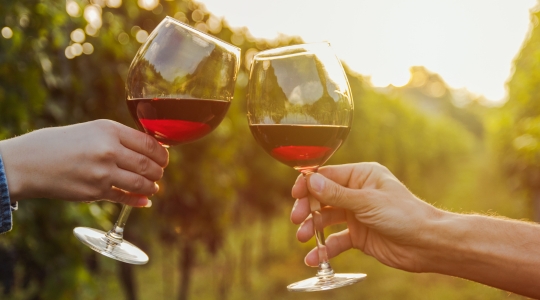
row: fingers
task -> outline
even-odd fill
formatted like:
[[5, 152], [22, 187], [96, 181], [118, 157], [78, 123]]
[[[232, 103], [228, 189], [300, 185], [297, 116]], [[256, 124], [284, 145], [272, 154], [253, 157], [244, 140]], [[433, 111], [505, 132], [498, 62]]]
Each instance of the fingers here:
[[295, 184], [293, 186], [291, 193], [292, 197], [298, 199], [302, 198], [307, 197], [308, 193], [307, 184], [306, 185], [306, 180], [303, 175], [299, 175], [296, 180]]
[[143, 176], [122, 169], [118, 169], [112, 177], [112, 185], [121, 189], [128, 192], [137, 194], [149, 196], [155, 194], [159, 190], [159, 186], [154, 182], [150, 180]]
[[160, 179], [163, 175], [163, 168], [157, 163], [148, 157], [136, 152], [126, 148], [122, 148], [117, 156], [121, 159], [117, 159], [117, 166], [122, 169], [141, 175], [152, 181], [156, 181]]
[[305, 221], [308, 216], [309, 216], [311, 212], [308, 198], [306, 197], [307, 198], [297, 199], [292, 209], [291, 215], [290, 218], [293, 224], [300, 224]]
[[[326, 207], [322, 209], [322, 224], [324, 228], [328, 226], [342, 223], [346, 221], [346, 210], [329, 207]], [[301, 242], [307, 242], [312, 238], [314, 234], [313, 221], [310, 216], [299, 228], [297, 232], [297, 239]]]
[[113, 186], [107, 194], [105, 198], [110, 201], [124, 204], [135, 207], [151, 207], [153, 202], [146, 197], [147, 196], [136, 194], [130, 193]]
[[347, 209], [353, 211], [364, 208], [370, 204], [370, 196], [373, 191], [360, 189], [352, 189], [346, 188], [318, 173], [315, 173], [308, 175], [308, 188], [311, 195], [320, 202], [326, 205]]
[[[350, 237], [349, 230], [347, 229], [340, 232], [330, 235], [326, 240], [326, 247], [327, 251], [328, 259], [332, 258], [347, 250], [351, 249], [353, 245]], [[309, 266], [318, 266], [319, 262], [317, 248], [313, 248], [305, 257], [304, 262]]]
[[[318, 173], [340, 185], [346, 187], [358, 189], [363, 187], [365, 182], [371, 175], [389, 171], [384, 167], [377, 163], [355, 163], [353, 164], [348, 164], [328, 166], [321, 167], [318, 171]], [[306, 197], [309, 192], [303, 175], [299, 175], [292, 189], [292, 196], [297, 199]]]
[[119, 136], [121, 144], [130, 149], [143, 155], [148, 157], [154, 161], [160, 166], [165, 167], [168, 163], [168, 153], [166, 149], [159, 144], [159, 142], [149, 135], [126, 126], [121, 125], [117, 127], [119, 131]]

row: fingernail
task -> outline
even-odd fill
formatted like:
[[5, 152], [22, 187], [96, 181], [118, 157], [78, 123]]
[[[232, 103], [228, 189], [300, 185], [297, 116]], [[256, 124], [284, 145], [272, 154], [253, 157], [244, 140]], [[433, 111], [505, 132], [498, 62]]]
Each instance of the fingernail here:
[[137, 202], [136, 207], [151, 207], [152, 203], [148, 198], [143, 196], [144, 197], [139, 198]]
[[325, 184], [323, 176], [317, 173], [315, 173], [310, 176], [310, 185], [312, 190], [316, 192], [322, 192], [322, 191], [324, 188]]

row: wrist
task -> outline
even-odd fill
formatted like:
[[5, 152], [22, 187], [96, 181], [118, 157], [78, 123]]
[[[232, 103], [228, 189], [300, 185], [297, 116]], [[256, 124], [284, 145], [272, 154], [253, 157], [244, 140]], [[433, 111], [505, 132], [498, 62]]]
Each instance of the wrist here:
[[25, 186], [25, 181], [22, 175], [23, 168], [20, 165], [19, 161], [25, 154], [20, 151], [18, 137], [6, 140], [0, 141], [0, 154], [2, 157], [4, 168], [6, 176], [11, 203], [13, 204], [25, 198], [24, 191], [28, 190]]

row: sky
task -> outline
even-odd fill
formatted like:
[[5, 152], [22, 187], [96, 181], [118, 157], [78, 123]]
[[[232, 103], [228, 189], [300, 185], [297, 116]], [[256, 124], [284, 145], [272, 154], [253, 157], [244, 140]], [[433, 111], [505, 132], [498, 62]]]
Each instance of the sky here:
[[494, 102], [504, 102], [506, 95], [505, 83], [511, 77], [512, 63], [529, 33], [530, 9], [536, 5], [536, 0], [338, 0], [331, 1], [313, 0], [200, 0], [212, 14], [223, 17], [231, 27], [247, 27], [253, 36], [270, 39], [282, 34], [299, 36], [306, 42], [329, 41], [336, 53], [352, 70], [371, 78], [373, 85], [382, 87], [392, 84], [398, 87], [406, 84], [410, 76], [409, 70], [411, 66], [424, 66], [430, 71], [440, 74], [451, 88], [465, 88], [474, 94], [481, 95]]

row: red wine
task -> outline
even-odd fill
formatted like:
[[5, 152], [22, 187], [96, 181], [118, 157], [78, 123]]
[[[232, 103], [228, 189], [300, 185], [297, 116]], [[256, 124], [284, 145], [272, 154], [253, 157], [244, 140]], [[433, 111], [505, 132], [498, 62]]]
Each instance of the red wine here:
[[140, 129], [151, 135], [164, 145], [175, 145], [194, 141], [206, 135], [216, 128], [224, 117], [229, 107], [230, 102], [217, 100], [195, 99], [186, 99], [155, 98], [151, 99], [139, 99], [127, 100], [127, 104], [130, 112]]
[[258, 143], [274, 158], [298, 170], [313, 170], [326, 162], [329, 158], [341, 145], [349, 132], [350, 127], [344, 126], [320, 125], [298, 125], [276, 124], [261, 124], [257, 125], [250, 125], [251, 131]]

